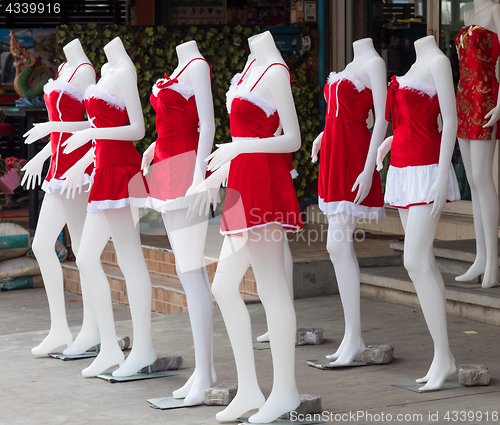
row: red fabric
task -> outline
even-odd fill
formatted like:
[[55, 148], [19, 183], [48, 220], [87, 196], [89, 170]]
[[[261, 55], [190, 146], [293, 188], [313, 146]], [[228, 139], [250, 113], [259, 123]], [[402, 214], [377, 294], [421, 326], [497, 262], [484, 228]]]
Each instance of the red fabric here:
[[[478, 26], [467, 26], [460, 30], [455, 39], [459, 58], [460, 78], [457, 90], [456, 100], [457, 104], [458, 128], [457, 136], [464, 139], [477, 140], [491, 140], [492, 127], [482, 128], [488, 121], [485, 116], [497, 103], [499, 85], [496, 77], [495, 68], [500, 51], [500, 44], [496, 33]], [[497, 127], [496, 139], [500, 138], [500, 127]]]
[[[89, 199], [89, 204], [93, 201], [120, 200], [130, 198], [147, 198], [147, 183], [141, 171], [141, 158], [132, 141], [126, 141], [102, 139], [96, 139], [94, 155], [95, 173]], [[95, 128], [101, 128], [125, 126], [129, 119], [126, 109], [120, 109], [100, 98], [92, 97], [85, 100], [85, 105], [89, 119]], [[138, 179], [137, 175], [143, 177]]]
[[387, 96], [386, 109], [386, 120], [391, 121], [394, 134], [391, 149], [391, 166], [400, 168], [410, 166], [419, 166], [439, 163], [441, 136], [438, 130], [437, 118], [440, 112], [439, 103], [437, 95], [430, 96], [415, 89], [407, 87], [400, 89], [396, 77], [392, 77]]
[[[299, 207], [289, 168], [285, 160], [285, 155], [278, 153], [252, 153], [237, 155], [231, 162], [221, 228], [221, 232], [234, 232], [275, 222], [281, 223], [286, 230], [295, 230], [302, 229], [303, 225]], [[279, 126], [279, 117], [277, 111], [269, 116], [258, 106], [243, 98], [236, 98], [232, 101], [230, 119], [231, 136], [236, 137], [243, 137], [266, 138], [273, 137]]]
[[[318, 196], [326, 202], [334, 202], [345, 201], [354, 202], [357, 192], [351, 190], [359, 174], [364, 170], [365, 162], [368, 152], [371, 138], [366, 122], [369, 112], [373, 105], [372, 92], [368, 87], [359, 92], [353, 83], [347, 79], [340, 79], [331, 84], [327, 83], [324, 89], [325, 97], [327, 101], [327, 112], [325, 118], [325, 127], [322, 139], [320, 154], [318, 185]], [[383, 207], [383, 198], [381, 185], [380, 174], [374, 169], [371, 189], [366, 198], [362, 201], [361, 205], [371, 207]]]
[[[76, 99], [63, 91], [57, 90], [53, 90], [48, 94], [44, 94], [44, 98], [47, 108], [50, 121], [58, 122], [85, 121], [84, 116], [85, 110], [84, 103]], [[54, 178], [61, 179], [62, 175], [87, 153], [91, 146], [91, 141], [72, 152], [68, 154], [63, 153], [64, 148], [61, 144], [73, 134], [67, 133], [51, 132], [51, 161], [49, 171], [46, 177], [47, 182]], [[94, 166], [90, 165], [86, 170], [86, 174], [91, 174]]]

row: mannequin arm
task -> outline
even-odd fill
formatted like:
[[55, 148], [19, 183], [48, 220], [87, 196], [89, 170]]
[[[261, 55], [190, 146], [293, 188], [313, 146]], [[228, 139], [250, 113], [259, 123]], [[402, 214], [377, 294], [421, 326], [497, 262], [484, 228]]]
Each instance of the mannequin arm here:
[[393, 136], [389, 136], [391, 137], [386, 138], [378, 148], [377, 151], [376, 163], [377, 165], [377, 171], [380, 171], [383, 167], [383, 162], [385, 157], [391, 149], [392, 142], [393, 138]]
[[67, 188], [67, 199], [69, 199], [71, 191], [73, 199], [74, 198], [78, 187], [80, 193], [81, 193], [83, 176], [88, 166], [92, 163], [94, 159], [94, 155], [93, 148], [90, 148], [88, 152], [77, 162], [68, 170], [65, 172], [61, 178], [65, 180], [62, 188], [60, 194], [62, 195]]
[[438, 168], [438, 176], [436, 181], [432, 187], [428, 196], [427, 202], [435, 201], [431, 213], [433, 217], [437, 217], [440, 213], [446, 201], [448, 178], [451, 159], [453, 152], [457, 130], [457, 118], [456, 105], [453, 82], [450, 62], [444, 55], [440, 55], [432, 60], [430, 67], [434, 80], [437, 92], [443, 123], [443, 127]]
[[322, 142], [323, 132], [321, 132], [314, 141], [313, 144], [311, 155], [311, 162], [313, 163], [317, 162], [318, 158], [318, 154], [321, 148]]
[[229, 172], [230, 163], [226, 163], [218, 169], [202, 182], [190, 193], [188, 192], [184, 201], [184, 207], [188, 206], [187, 217], [190, 222], [197, 214], [201, 216], [204, 212], [208, 215], [210, 204], [213, 204], [213, 208], [215, 212], [217, 204], [220, 200], [219, 195], [219, 190], [223, 181], [227, 179]]
[[[500, 118], [500, 90], [497, 99], [496, 106], [492, 109], [485, 115], [485, 119], [489, 119], [487, 123], [482, 128], [493, 126]], [[493, 9], [493, 18], [496, 30], [497, 36], [500, 36], [500, 5], [496, 5]]]
[[373, 174], [376, 166], [378, 150], [386, 134], [388, 122], [385, 119], [385, 106], [387, 93], [386, 74], [385, 64], [382, 58], [376, 56], [366, 64], [371, 85], [375, 112], [375, 122], [371, 137], [369, 149], [365, 162], [364, 170], [358, 177], [355, 182], [352, 189], [353, 193], [358, 188], [354, 203], [359, 204], [365, 199], [371, 189]]
[[90, 127], [90, 123], [87, 121], [61, 122], [50, 121], [43, 123], [35, 123], [32, 128], [25, 133], [22, 137], [26, 137], [25, 143], [30, 144], [36, 141], [45, 137], [53, 132], [69, 132], [83, 130]]
[[143, 172], [143, 176], [147, 176], [149, 171], [149, 167], [154, 158], [154, 154], [156, 143], [157, 142], [153, 142], [145, 151], [143, 154], [141, 165], [141, 169]]
[[133, 141], [143, 139], [145, 132], [144, 121], [137, 85], [137, 81], [135, 71], [128, 67], [117, 69], [115, 76], [115, 80], [119, 87], [125, 103], [129, 119], [129, 124], [124, 126], [101, 128], [90, 128], [78, 132], [66, 140], [63, 146], [66, 146], [63, 153], [69, 153], [82, 146], [90, 140], [95, 139], [109, 139], [127, 141]]
[[280, 153], [293, 152], [299, 149], [301, 144], [300, 130], [290, 85], [288, 72], [282, 66], [277, 66], [269, 69], [263, 77], [263, 82], [271, 94], [279, 116], [283, 129], [283, 134], [276, 137], [257, 139], [250, 139], [233, 137], [233, 142], [220, 145], [215, 145], [219, 148], [206, 159], [211, 162], [208, 167], [209, 170], [216, 170], [224, 164], [229, 162], [238, 155], [244, 153]]
[[205, 160], [211, 153], [215, 131], [213, 100], [211, 88], [210, 71], [208, 64], [201, 60], [195, 60], [187, 69], [194, 90], [196, 103], [199, 119], [199, 138], [197, 156], [197, 165], [195, 169], [191, 186], [194, 189], [204, 180], [207, 167]]
[[25, 166], [20, 170], [25, 172], [21, 184], [22, 187], [27, 182], [26, 189], [35, 189], [37, 180], [39, 185], [41, 184], [41, 174], [44, 162], [51, 156], [51, 147], [50, 143], [47, 143], [44, 148], [27, 163], [26, 162]]

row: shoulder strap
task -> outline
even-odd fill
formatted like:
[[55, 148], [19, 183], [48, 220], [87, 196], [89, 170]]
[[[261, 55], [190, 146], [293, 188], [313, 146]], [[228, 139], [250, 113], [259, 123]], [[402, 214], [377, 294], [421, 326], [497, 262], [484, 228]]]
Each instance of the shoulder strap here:
[[94, 67], [91, 63], [83, 63], [77, 66], [77, 67], [69, 79], [68, 81], [69, 83], [79, 68], [84, 65], [88, 65], [92, 67], [93, 68], [97, 78], [97, 73]]
[[243, 79], [248, 71], [252, 65], [256, 60], [257, 59], [253, 59], [250, 63], [246, 70], [245, 70], [237, 84], [238, 85], [240, 85], [243, 80]]
[[260, 81], [264, 75], [272, 66], [276, 65], [280, 65], [284, 67], [288, 72], [290, 76], [290, 83], [291, 81], [291, 74], [289, 68], [285, 65], [281, 63], [273, 63], [267, 67], [259, 78], [249, 91], [252, 91]]
[[189, 65], [191, 63], [196, 60], [202, 60], [206, 62], [209, 67], [211, 80], [212, 80], [212, 71], [210, 65], [206, 59], [202, 58], [194, 58], [185, 65], [177, 75], [175, 78], [178, 78], [182, 73]]
[[65, 61], [61, 66], [54, 79], [54, 80], [58, 80], [57, 79], [60, 73], [64, 67], [67, 63], [67, 61]]

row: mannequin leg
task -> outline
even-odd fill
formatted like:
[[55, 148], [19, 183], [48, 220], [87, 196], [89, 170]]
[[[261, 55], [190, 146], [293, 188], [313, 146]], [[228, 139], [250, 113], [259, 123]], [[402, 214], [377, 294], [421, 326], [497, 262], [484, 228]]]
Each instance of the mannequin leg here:
[[270, 396], [256, 414], [250, 417], [249, 421], [255, 423], [265, 423], [272, 422], [280, 416], [298, 407], [300, 403], [300, 396], [296, 385], [295, 374], [295, 352], [296, 318], [292, 300], [288, 295], [288, 290], [284, 264], [284, 243], [285, 233], [279, 225], [272, 225], [251, 231], [247, 245], [250, 259], [256, 279], [258, 292], [265, 310], [270, 336], [271, 351], [273, 362], [273, 386]]
[[[289, 245], [288, 241], [285, 236], [284, 241], [284, 258], [285, 270], [287, 282], [287, 287], [293, 302], [294, 298], [293, 279], [293, 259]], [[269, 332], [266, 333], [258, 337], [257, 336], [257, 341], [262, 342], [269, 342]]]
[[143, 255], [139, 231], [134, 222], [131, 208], [109, 209], [104, 211], [109, 230], [116, 250], [118, 264], [124, 275], [127, 287], [133, 327], [133, 341], [132, 350], [121, 367], [113, 372], [113, 376], [129, 376], [134, 374], [144, 367], [152, 364], [157, 358], [152, 340], [151, 323], [151, 310], [152, 288], [150, 277]]
[[[80, 277], [83, 302], [83, 320], [82, 327], [78, 335], [70, 347], [64, 350], [64, 354], [80, 354], [97, 345], [100, 341], [99, 330], [87, 285], [81, 275]], [[83, 228], [86, 216], [86, 210], [89, 193], [85, 192], [80, 194], [76, 194], [75, 198], [68, 199], [64, 196], [60, 197], [72, 243], [72, 247], [75, 255], [78, 256], [78, 251], [81, 241]]]
[[72, 335], [67, 323], [64, 294], [62, 269], [54, 247], [55, 242], [66, 222], [65, 215], [61, 205], [61, 200], [59, 195], [51, 195], [47, 193], [44, 198], [40, 212], [38, 224], [32, 246], [33, 251], [39, 264], [47, 295], [49, 305], [51, 324], [49, 333], [45, 339], [36, 347], [32, 349], [32, 355], [45, 355], [60, 346], [64, 345], [71, 346], [72, 339]]
[[183, 387], [173, 392], [174, 398], [185, 398], [185, 406], [202, 404], [204, 400], [204, 391], [216, 381], [216, 376], [213, 364], [213, 304], [204, 261], [204, 250], [209, 217], [199, 217], [191, 222], [186, 219], [186, 209], [179, 209], [162, 214], [170, 243], [176, 259], [176, 270], [187, 297], [187, 302], [195, 349], [195, 370], [189, 379]]
[[86, 218], [84, 228], [77, 258], [77, 264], [87, 286], [98, 323], [101, 343], [101, 351], [91, 365], [82, 371], [83, 377], [93, 377], [103, 372], [112, 366], [123, 363], [124, 355], [118, 344], [116, 336], [109, 283], [103, 270], [100, 258], [102, 252], [109, 239], [110, 233], [104, 212], [88, 212]]
[[353, 235], [357, 221], [356, 217], [346, 214], [328, 215], [329, 222], [327, 248], [334, 267], [344, 312], [345, 324], [345, 335], [337, 352], [327, 358], [338, 359], [331, 364], [345, 366], [351, 364], [355, 356], [364, 352], [366, 348], [362, 337], [360, 311], [360, 280], [359, 267], [353, 244]]
[[446, 310], [446, 301], [444, 283], [437, 267], [434, 256], [433, 242], [439, 221], [439, 216], [435, 218], [431, 217], [432, 204], [409, 207], [409, 211], [400, 209], [400, 214], [405, 232], [404, 264], [415, 287], [427, 325], [434, 343], [434, 356], [430, 369], [425, 377], [416, 382], [427, 382], [419, 391], [425, 391], [436, 390], [440, 388], [448, 376], [456, 372], [455, 359], [450, 350], [448, 340]]
[[493, 180], [493, 161], [495, 145], [495, 140], [487, 141], [458, 139], [472, 195], [473, 215], [476, 238], [476, 258], [473, 264], [465, 274], [456, 277], [456, 281], [469, 281], [484, 273], [482, 286], [486, 288], [493, 286], [497, 283], [499, 270], [498, 265], [498, 217], [499, 213], [498, 198]]
[[215, 278], [212, 287], [212, 291], [221, 311], [231, 343], [237, 369], [238, 389], [235, 398], [223, 411], [217, 413], [216, 418], [219, 422], [233, 421], [250, 410], [261, 407], [264, 403], [265, 399], [258, 385], [255, 367], [250, 318], [249, 314], [239, 291], [239, 285], [250, 264], [249, 254], [246, 246], [234, 252], [235, 239], [242, 236], [226, 236], [223, 244]]

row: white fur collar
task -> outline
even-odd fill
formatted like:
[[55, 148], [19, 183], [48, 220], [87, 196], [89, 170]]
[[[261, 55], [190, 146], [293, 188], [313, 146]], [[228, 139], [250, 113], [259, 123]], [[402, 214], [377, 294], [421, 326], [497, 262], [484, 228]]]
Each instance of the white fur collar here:
[[180, 94], [187, 100], [194, 95], [194, 91], [192, 87], [185, 83], [186, 82], [179, 81], [168, 86], [163, 88], [158, 88], [158, 83], [165, 81], [165, 79], [158, 79], [152, 89], [152, 92], [155, 97], [157, 97], [159, 92], [164, 89], [170, 89], [175, 91]]
[[65, 93], [79, 102], [83, 102], [84, 98], [83, 94], [80, 90], [73, 86], [69, 83], [61, 80], [56, 80], [50, 79], [44, 86], [44, 94], [48, 94], [53, 91], [59, 91]]
[[92, 97], [103, 100], [110, 105], [120, 110], [124, 110], [126, 106], [124, 100], [118, 98], [114, 96], [109, 93], [104, 91], [96, 85], [92, 84], [92, 85], [88, 86], [85, 92], [85, 99], [88, 99]]
[[277, 110], [274, 104], [264, 98], [256, 92], [252, 92], [243, 88], [239, 86], [233, 86], [226, 94], [226, 104], [228, 112], [231, 113], [231, 107], [232, 101], [236, 98], [242, 98], [254, 104], [264, 111], [267, 117], [271, 116]]
[[348, 80], [354, 85], [358, 92], [362, 91], [366, 88], [365, 84], [356, 77], [350, 72], [346, 70], [344, 70], [338, 73], [334, 72], [330, 73], [327, 81], [330, 85], [340, 80]]
[[427, 84], [418, 79], [412, 77], [406, 76], [396, 77], [399, 84], [399, 88], [406, 88], [416, 92], [421, 95], [425, 94], [432, 98], [438, 93], [436, 87]]

